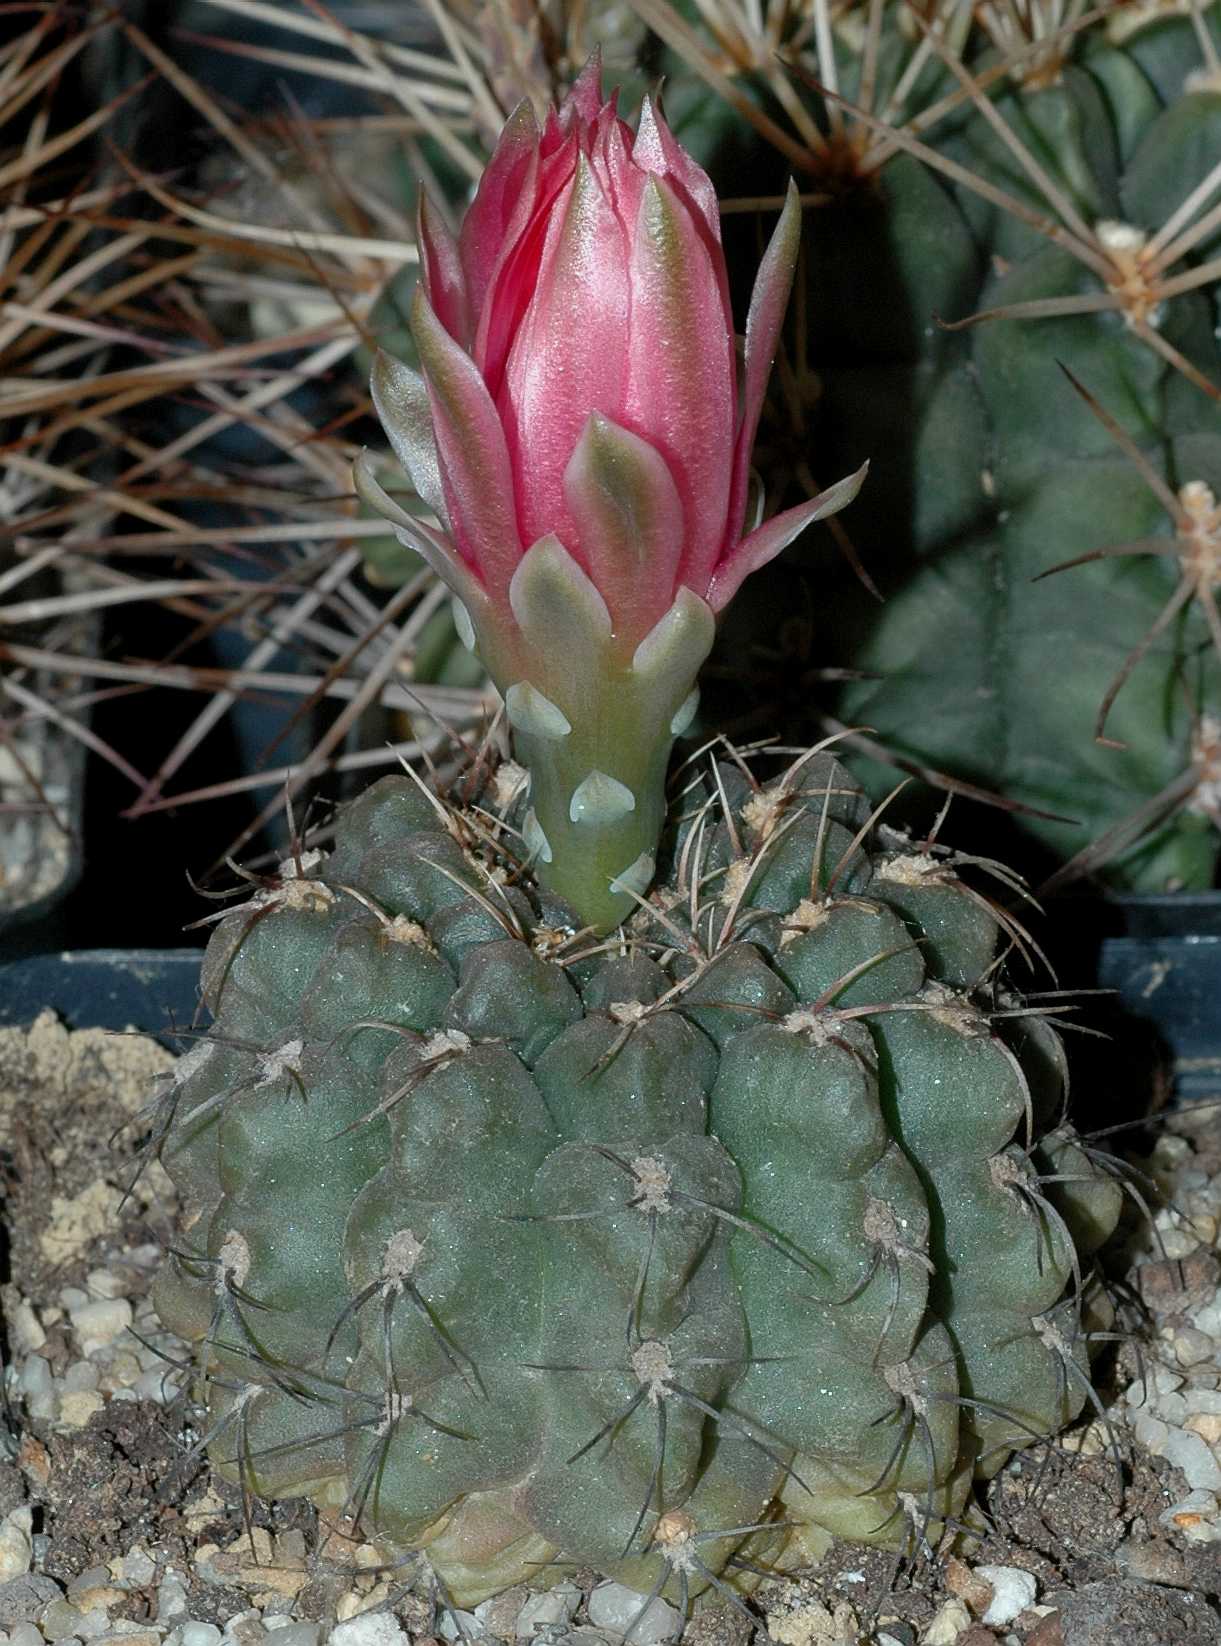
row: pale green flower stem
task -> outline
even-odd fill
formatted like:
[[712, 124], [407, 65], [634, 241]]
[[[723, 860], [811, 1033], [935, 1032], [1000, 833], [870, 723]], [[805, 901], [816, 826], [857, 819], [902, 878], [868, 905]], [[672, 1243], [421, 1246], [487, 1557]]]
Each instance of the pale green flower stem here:
[[504, 699], [517, 757], [530, 776], [530, 799], [523, 832], [525, 851], [541, 881], [572, 905], [582, 923], [607, 932], [629, 917], [651, 885], [665, 812], [665, 780], [673, 743], [695, 716], [697, 674], [712, 645], [715, 623], [707, 603], [683, 587], [671, 608], [636, 647], [629, 649], [612, 634], [605, 605], [585, 576], [551, 538], [535, 545], [522, 561], [512, 585], [512, 621], [489, 605], [473, 614], [476, 645]]

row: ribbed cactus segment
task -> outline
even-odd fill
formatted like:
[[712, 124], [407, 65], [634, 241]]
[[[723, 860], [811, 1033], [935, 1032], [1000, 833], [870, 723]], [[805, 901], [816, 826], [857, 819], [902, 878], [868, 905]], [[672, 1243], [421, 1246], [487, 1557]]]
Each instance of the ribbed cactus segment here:
[[218, 926], [204, 968], [213, 1025], [168, 1086], [162, 1155], [186, 1202], [182, 1237], [158, 1284], [164, 1322], [194, 1342], [216, 1464], [264, 1495], [309, 1494], [394, 1550], [425, 1546], [454, 1599], [468, 1602], [512, 1582], [583, 1564], [680, 1600], [749, 1566], [806, 1559], [828, 1532], [892, 1546], [961, 1511], [972, 1481], [1079, 1411], [1089, 1376], [1081, 1317], [1088, 1257], [1118, 1216], [1117, 1190], [1060, 1116], [1062, 1062], [1049, 1024], [1013, 1010], [995, 955], [1008, 926], [945, 848], [869, 828], [868, 805], [840, 765], [822, 753], [763, 787], [728, 765], [686, 794], [652, 898], [612, 940], [594, 939], [513, 863], [510, 832], [432, 802], [407, 778], [383, 779], [338, 818], [333, 852], [292, 859]]
[[[823, 183], [832, 199], [808, 237], [808, 332], [793, 331], [796, 374], [810, 386], [806, 447], [783, 447], [773, 488], [811, 448], [830, 472], [871, 457], [870, 480], [847, 523], [858, 557], [885, 598], [881, 604], [823, 549], [808, 558], [812, 611], [834, 614], [811, 648], [811, 661], [851, 671], [832, 701], [839, 722], [866, 726], [895, 755], [990, 790], [1029, 809], [1013, 821], [1031, 846], [1024, 867], [1041, 878], [1100, 841], [1083, 863], [1127, 891], [1205, 888], [1216, 882], [1217, 836], [1206, 820], [1216, 778], [1221, 656], [1214, 602], [1221, 579], [1221, 444], [1217, 416], [1221, 361], [1215, 166], [1221, 151], [1216, 12], [1193, 20], [1142, 7], [1066, 29], [1040, 62], [1023, 45], [1016, 12], [1011, 56], [978, 26], [931, 50], [908, 109], [944, 108], [943, 117], [915, 122], [923, 158], [904, 152], [901, 130], [885, 163], [859, 178], [833, 154]], [[834, 42], [841, 74], [817, 77], [869, 102], [855, 78], [875, 48], [882, 88], [869, 106], [884, 109], [888, 64], [913, 62], [921, 38], [902, 5], [885, 9], [877, 48], [864, 47], [848, 20]], [[762, 604], [761, 650], [775, 648], [775, 612], [792, 591]], [[893, 765], [861, 768], [879, 798], [895, 781]], [[914, 790], [903, 801], [913, 817], [928, 798]], [[1055, 27], [1034, 8], [1033, 38]], [[1098, 556], [1040, 581], [1051, 568]], [[982, 92], [953, 71], [955, 57]]]

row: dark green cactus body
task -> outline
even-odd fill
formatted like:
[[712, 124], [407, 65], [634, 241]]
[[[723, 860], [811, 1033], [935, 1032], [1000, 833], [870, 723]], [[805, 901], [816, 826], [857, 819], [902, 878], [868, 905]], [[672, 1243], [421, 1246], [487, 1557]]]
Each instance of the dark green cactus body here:
[[[1023, 816], [1027, 871], [1041, 876], [1134, 816], [1130, 839], [1111, 839], [1103, 874], [1121, 889], [1205, 887], [1215, 880], [1218, 838], [1205, 817], [1216, 769], [1203, 770], [1201, 750], [1221, 706], [1220, 630], [1207, 609], [1221, 578], [1221, 515], [1203, 494], [1221, 484], [1221, 414], [1206, 385], [1221, 389], [1216, 224], [1158, 271], [1150, 262], [1159, 233], [1211, 173], [1221, 152], [1221, 85], [1205, 63], [1197, 30], [1183, 17], [1144, 24], [1134, 17], [1118, 44], [1099, 23], [1066, 40], [1055, 71], [990, 81], [990, 106], [1041, 174], [1034, 176], [965, 93], [951, 114], [918, 130], [922, 143], [961, 171], [951, 177], [901, 151], [850, 187], [829, 170], [830, 203], [810, 215], [805, 357], [797, 365], [816, 381], [804, 447], [819, 474], [871, 459], [870, 479], [844, 526], [885, 600], [879, 605], [813, 536], [777, 578], [804, 567], [813, 611], [831, 614], [811, 654], [855, 673], [829, 700], [840, 723], [869, 727], [890, 751], [1049, 814]], [[918, 40], [902, 6], [887, 10], [881, 62], [909, 60]], [[925, 109], [958, 83], [934, 54], [906, 111]], [[1061, 368], [1066, 368], [1129, 440], [1162, 486], [1161, 496]], [[1204, 525], [1187, 535], [1168, 510], [1194, 481]], [[862, 57], [848, 23], [837, 51], [850, 98]], [[987, 75], [997, 54], [977, 32], [962, 50], [973, 74]], [[1129, 545], [1146, 546], [1036, 581], [1041, 573], [1081, 556]], [[1200, 585], [1150, 639], [1150, 632], [1189, 573]], [[862, 776], [879, 796], [896, 781], [893, 765], [862, 765]], [[791, 449], [779, 448], [767, 480], [773, 489], [791, 484]], [[1179, 235], [1215, 208], [1215, 186], [1178, 223]], [[1113, 686], [1146, 640], [1101, 729], [1099, 715]], [[775, 621], [762, 594], [762, 646], [775, 647]], [[962, 171], [1013, 202], [1009, 208], [965, 185]], [[942, 328], [974, 314], [985, 316], [965, 331]], [[916, 809], [928, 798], [912, 789], [901, 804]], [[1192, 769], [1205, 781], [1197, 804]]]
[[1003, 926], [943, 849], [865, 830], [868, 805], [839, 765], [820, 755], [761, 789], [730, 767], [685, 800], [668, 876], [615, 942], [588, 939], [457, 814], [444, 815], [406, 778], [385, 778], [340, 816], [332, 855], [307, 854], [218, 927], [205, 964], [205, 997], [218, 1022], [174, 1076], [163, 1156], [187, 1203], [180, 1252], [165, 1265], [158, 1300], [165, 1323], [195, 1342], [217, 1464], [264, 1495], [308, 1493], [395, 1549], [424, 1546], [459, 1601], [577, 1563], [680, 1598], [705, 1586], [736, 1550], [780, 1565], [807, 1556], [829, 1532], [897, 1546], [925, 1523], [960, 1512], [973, 1476], [994, 1472], [1014, 1446], [1056, 1431], [1082, 1407], [1088, 1374], [1078, 1314], [1085, 1256], [1115, 1222], [1119, 1194], [1058, 1122], [1062, 1072], [1055, 1035], [1040, 1018], [1012, 1015], [994, 961]]

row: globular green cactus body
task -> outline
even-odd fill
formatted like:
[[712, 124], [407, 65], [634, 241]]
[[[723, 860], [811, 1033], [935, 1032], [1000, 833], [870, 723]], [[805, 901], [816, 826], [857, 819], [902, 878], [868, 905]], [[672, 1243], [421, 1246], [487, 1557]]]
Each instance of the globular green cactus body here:
[[215, 1462], [266, 1496], [307, 1493], [395, 1550], [425, 1546], [454, 1600], [469, 1602], [521, 1578], [548, 1582], [574, 1562], [680, 1598], [749, 1566], [804, 1558], [832, 1533], [891, 1546], [961, 1510], [972, 1479], [1075, 1416], [1088, 1388], [1080, 1273], [1118, 1214], [1118, 1193], [1062, 1124], [1060, 1050], [1045, 1020], [1016, 1011], [994, 962], [1005, 927], [943, 848], [868, 829], [868, 805], [840, 766], [822, 754], [760, 788], [731, 766], [685, 797], [666, 878], [616, 938], [599, 942], [491, 843], [487, 815], [447, 812], [406, 778], [385, 778], [340, 815], [332, 854], [303, 854], [218, 926], [205, 960], [204, 995], [217, 1023], [174, 1075], [161, 1154], [186, 1202], [182, 1240], [158, 1282], [162, 1319], [195, 1343]]

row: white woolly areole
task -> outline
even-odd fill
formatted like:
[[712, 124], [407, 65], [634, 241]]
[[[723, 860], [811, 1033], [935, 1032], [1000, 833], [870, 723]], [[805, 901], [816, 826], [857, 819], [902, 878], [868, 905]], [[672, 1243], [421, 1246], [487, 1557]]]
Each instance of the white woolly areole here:
[[252, 901], [256, 907], [273, 905], [306, 912], [316, 912], [326, 909], [336, 901], [337, 895], [334, 890], [318, 880], [309, 878], [308, 871], [323, 861], [326, 854], [316, 851], [301, 855], [299, 875], [296, 861], [289, 859], [279, 865], [279, 885], [259, 890]]
[[381, 1275], [383, 1282], [389, 1287], [401, 1287], [403, 1281], [412, 1274], [424, 1249], [424, 1243], [418, 1240], [410, 1229], [405, 1228], [391, 1235], [387, 1241], [383, 1253]]
[[789, 1034], [805, 1036], [811, 1043], [817, 1046], [827, 1045], [833, 1036], [834, 1026], [827, 1013], [808, 1007], [801, 1007], [791, 1012], [781, 1020], [779, 1027]]
[[471, 1038], [460, 1030], [447, 1029], [439, 1031], [426, 1040], [421, 1048], [421, 1055], [424, 1060], [433, 1060], [452, 1057], [467, 1052], [471, 1046]]
[[648, 1008], [644, 1003], [637, 1001], [612, 1002], [607, 1009], [610, 1016], [617, 1023], [624, 1026], [632, 1025], [642, 1020], [648, 1013]]
[[384, 924], [382, 934], [390, 941], [411, 945], [431, 954], [437, 953], [426, 928], [402, 914], [398, 914]]
[[242, 1288], [251, 1268], [251, 1256], [248, 1242], [239, 1231], [229, 1230], [217, 1254], [218, 1275], [217, 1290], [223, 1295], [231, 1288]]
[[258, 1057], [260, 1073], [253, 1089], [257, 1090], [273, 1083], [286, 1074], [299, 1074], [301, 1057], [303, 1052], [303, 1040], [297, 1037]]
[[744, 897], [759, 866], [759, 859], [744, 856], [734, 859], [726, 869], [719, 898], [722, 903], [731, 904], [737, 903]]
[[1020, 1188], [1031, 1183], [1034, 1175], [1027, 1163], [1018, 1157], [1007, 1153], [1001, 1153], [993, 1156], [988, 1162], [990, 1179], [995, 1188], [1007, 1190], [1019, 1198], [1017, 1193]]
[[919, 886], [930, 876], [938, 872], [940, 866], [936, 858], [927, 853], [908, 853], [884, 860], [877, 871], [877, 878], [899, 885]]
[[909, 1362], [904, 1361], [883, 1369], [883, 1378], [889, 1388], [915, 1413], [921, 1417], [927, 1414], [929, 1403], [927, 1396], [920, 1391], [914, 1374]]
[[759, 839], [766, 839], [787, 807], [789, 796], [783, 792], [770, 792], [761, 790], [752, 796], [741, 808], [741, 818], [747, 829]]
[[381, 1436], [387, 1434], [393, 1426], [412, 1410], [412, 1396], [392, 1390], [387, 1392], [382, 1416], [375, 1428], [375, 1433]]
[[650, 1213], [664, 1213], [671, 1210], [670, 1192], [672, 1185], [672, 1175], [663, 1162], [655, 1157], [639, 1156], [630, 1161], [636, 1184], [635, 1205], [637, 1209]]
[[529, 783], [529, 774], [523, 766], [512, 760], [503, 760], [497, 768], [492, 783], [494, 804], [498, 811], [508, 811], [515, 801], [525, 790]]
[[965, 1038], [990, 1035], [991, 1031], [987, 1019], [967, 1000], [944, 985], [934, 982], [925, 984], [921, 998], [930, 1008], [930, 1015]]
[[1070, 1343], [1056, 1322], [1046, 1316], [1032, 1317], [1031, 1323], [1037, 1335], [1045, 1346], [1066, 1361], [1072, 1358]]
[[780, 940], [780, 946], [783, 950], [806, 933], [815, 929], [827, 919], [830, 906], [824, 901], [817, 902], [810, 898], [803, 898], [785, 921]]
[[640, 1383], [648, 1387], [647, 1400], [652, 1404], [656, 1404], [666, 1392], [665, 1385], [673, 1374], [673, 1366], [669, 1350], [665, 1344], [657, 1340], [644, 1340], [630, 1356], [632, 1368]]
[[862, 1228], [867, 1240], [892, 1250], [900, 1241], [898, 1221], [892, 1205], [871, 1195], [866, 1201], [862, 1222]]

